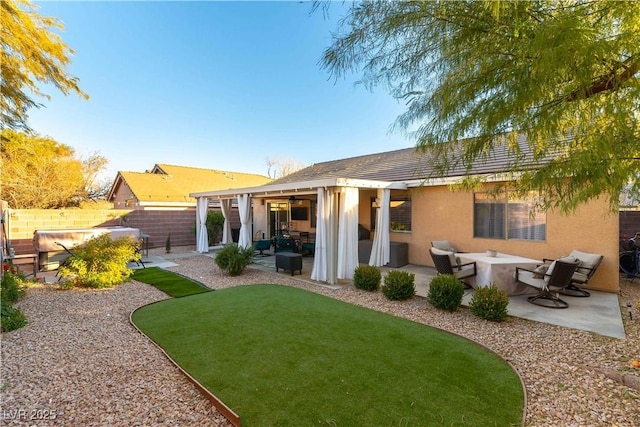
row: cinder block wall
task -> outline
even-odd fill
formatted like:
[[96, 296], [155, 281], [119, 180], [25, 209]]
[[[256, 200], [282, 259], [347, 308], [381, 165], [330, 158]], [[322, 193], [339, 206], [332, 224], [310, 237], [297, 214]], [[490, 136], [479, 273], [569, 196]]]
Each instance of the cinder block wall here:
[[120, 217], [128, 213], [128, 210], [98, 210], [64, 209], [49, 210], [39, 209], [10, 209], [5, 227], [11, 246], [15, 249], [17, 254], [34, 253], [33, 237], [35, 230], [47, 230], [74, 229], [116, 226], [121, 225]]
[[640, 232], [640, 211], [621, 211], [619, 215], [620, 221], [620, 237], [623, 238], [625, 237], [629, 238], [635, 235], [636, 232]]
[[[139, 229], [149, 236], [149, 248], [165, 247], [167, 237], [171, 234], [171, 243], [172, 247], [183, 246], [196, 246], [195, 226], [196, 216], [195, 207], [177, 210], [101, 210], [67, 209], [44, 210], [36, 209], [21, 210], [9, 209], [6, 227], [8, 237], [17, 254], [23, 254], [34, 253], [33, 236], [36, 230], [78, 229], [100, 227], [125, 226]], [[237, 209], [233, 209], [231, 217], [232, 228], [240, 228], [240, 223]]]
[[168, 236], [171, 235], [171, 244], [173, 247], [180, 246], [195, 246], [196, 242], [195, 230], [196, 218], [196, 213], [195, 209], [185, 209], [181, 210], [138, 210], [132, 211], [123, 218], [123, 225], [130, 227], [137, 228], [149, 236], [149, 248], [164, 247]]

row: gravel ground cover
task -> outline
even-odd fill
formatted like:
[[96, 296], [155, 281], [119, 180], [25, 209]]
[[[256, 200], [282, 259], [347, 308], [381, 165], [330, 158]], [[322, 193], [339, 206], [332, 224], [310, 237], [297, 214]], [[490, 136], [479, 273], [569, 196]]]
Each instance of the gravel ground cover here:
[[[146, 284], [131, 282], [113, 289], [96, 291], [82, 290], [60, 291], [53, 285], [39, 285], [28, 290], [26, 297], [17, 304], [27, 316], [29, 324], [20, 330], [2, 334], [2, 372], [0, 388], [2, 425], [57, 426], [195, 426], [230, 426], [228, 422], [171, 364], [156, 347], [137, 332], [129, 322], [129, 313], [142, 305], [167, 298], [163, 293]], [[303, 282], [284, 274], [277, 274], [249, 268], [239, 277], [224, 276], [215, 265], [211, 257], [199, 255], [172, 260], [180, 265], [169, 269], [195, 279], [214, 289], [260, 283], [278, 283], [302, 288], [338, 299], [410, 319], [464, 336], [489, 348], [510, 362], [523, 378], [527, 395], [525, 426], [640, 426], [640, 370], [631, 366], [631, 359], [640, 359], [640, 313], [635, 309], [633, 319], [629, 319], [626, 301], [640, 301], [640, 282], [631, 283], [621, 279], [621, 305], [627, 338], [620, 340], [590, 333], [511, 317], [502, 324], [484, 321], [463, 308], [452, 314], [430, 307], [424, 298], [417, 297], [407, 301], [387, 301], [381, 292], [371, 293], [360, 291], [349, 285], [336, 290]], [[191, 252], [194, 248], [172, 248], [172, 255]]]

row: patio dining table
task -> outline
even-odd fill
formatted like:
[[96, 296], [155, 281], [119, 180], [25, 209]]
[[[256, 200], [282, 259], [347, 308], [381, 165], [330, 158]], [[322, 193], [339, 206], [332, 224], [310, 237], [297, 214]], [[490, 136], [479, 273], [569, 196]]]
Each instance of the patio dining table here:
[[516, 282], [514, 275], [517, 266], [518, 267], [532, 270], [544, 262], [539, 260], [501, 253], [497, 253], [496, 257], [490, 256], [486, 253], [457, 253], [456, 256], [459, 257], [462, 263], [476, 262], [477, 272], [477, 276], [466, 279], [472, 287], [487, 286], [493, 282], [500, 289], [504, 290], [509, 296], [530, 293], [535, 290], [526, 285]]

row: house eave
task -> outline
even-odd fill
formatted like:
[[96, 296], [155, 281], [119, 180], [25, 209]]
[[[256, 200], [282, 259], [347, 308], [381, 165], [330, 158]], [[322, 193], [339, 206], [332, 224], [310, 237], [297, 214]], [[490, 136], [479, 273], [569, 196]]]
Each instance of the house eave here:
[[314, 194], [317, 188], [344, 187], [373, 188], [406, 189], [407, 187], [404, 182], [395, 182], [368, 180], [345, 178], [330, 178], [326, 179], [280, 184], [269, 184], [262, 186], [230, 189], [191, 193], [188, 196], [198, 198], [202, 197], [223, 199], [235, 197], [240, 194], [249, 194], [253, 197], [269, 197], [288, 196], [298, 194]]
[[408, 188], [424, 187], [443, 186], [451, 185], [459, 183], [463, 179], [468, 177], [481, 179], [484, 182], [500, 182], [511, 181], [518, 178], [521, 174], [517, 172], [512, 172], [508, 173], [495, 173], [485, 174], [453, 176], [425, 179], [420, 179], [405, 181], [404, 182]]

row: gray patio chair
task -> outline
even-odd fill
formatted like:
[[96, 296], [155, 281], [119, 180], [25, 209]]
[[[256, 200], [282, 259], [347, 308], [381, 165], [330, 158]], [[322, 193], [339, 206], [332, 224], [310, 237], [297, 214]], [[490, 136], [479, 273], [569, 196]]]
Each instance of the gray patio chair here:
[[264, 257], [269, 256], [271, 255], [269, 254], [265, 254], [264, 251], [266, 250], [270, 250], [271, 246], [272, 243], [270, 239], [262, 239], [255, 242], [254, 243], [254, 250], [259, 251], [259, 255]]
[[472, 287], [469, 283], [464, 280], [473, 277], [477, 275], [476, 262], [461, 264], [453, 252], [441, 250], [433, 247], [430, 250], [430, 254], [438, 274], [447, 274], [452, 275], [457, 278], [468, 288]]
[[559, 260], [555, 260], [546, 272], [542, 273], [517, 267], [515, 277], [516, 281], [540, 290], [538, 293], [527, 298], [528, 302], [548, 308], [566, 308], [570, 305], [565, 301], [559, 298], [557, 294], [560, 290], [567, 287], [571, 282], [573, 275], [578, 267], [578, 263], [566, 262]]
[[578, 250], [573, 250], [569, 256], [578, 259], [580, 262], [575, 272], [569, 285], [562, 289], [558, 292], [563, 295], [577, 297], [589, 297], [591, 293], [579, 287], [585, 286], [594, 274], [601, 263], [603, 259], [603, 255], [582, 252]]
[[455, 252], [453, 253], [460, 252], [457, 248], [456, 248], [447, 240], [433, 240], [435, 241], [431, 241], [431, 247], [446, 251]]

